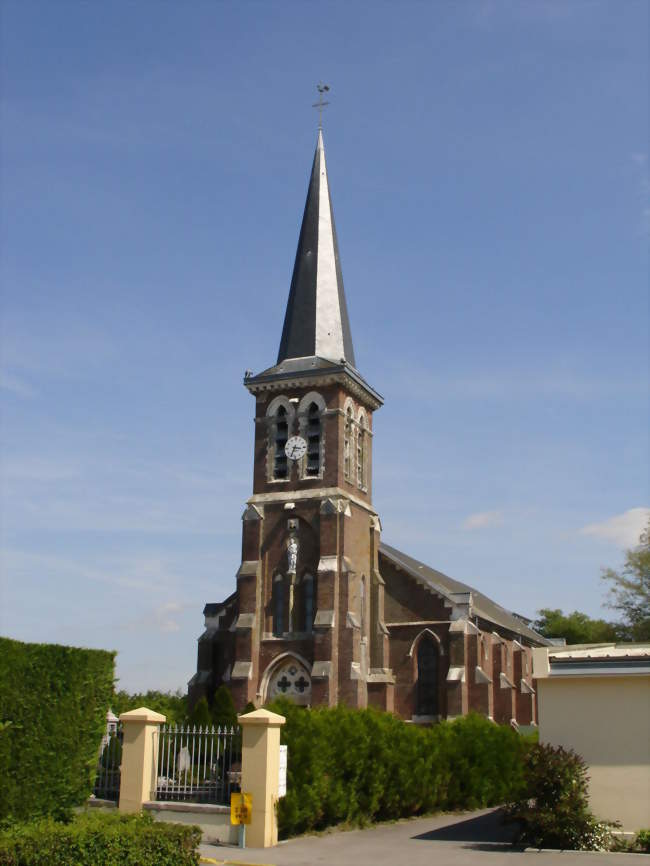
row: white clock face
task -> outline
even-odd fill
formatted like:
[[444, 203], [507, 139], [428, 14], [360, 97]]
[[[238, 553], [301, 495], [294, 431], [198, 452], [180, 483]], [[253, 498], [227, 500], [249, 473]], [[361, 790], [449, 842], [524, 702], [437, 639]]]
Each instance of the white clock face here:
[[306, 452], [307, 446], [305, 439], [300, 436], [293, 436], [286, 441], [285, 450], [286, 456], [290, 459], [296, 461], [302, 458]]

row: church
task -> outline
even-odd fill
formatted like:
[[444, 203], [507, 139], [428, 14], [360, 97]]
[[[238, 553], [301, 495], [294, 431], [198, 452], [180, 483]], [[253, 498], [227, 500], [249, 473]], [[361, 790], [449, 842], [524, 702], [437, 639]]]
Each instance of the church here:
[[250, 701], [259, 706], [281, 695], [304, 706], [345, 704], [351, 707], [376, 707], [416, 723], [430, 723], [476, 711], [498, 722], [516, 726], [536, 724], [535, 685], [532, 678], [531, 648], [548, 643], [526, 621], [464, 583], [459, 582], [381, 541], [382, 523], [372, 503], [373, 415], [382, 405], [382, 398], [357, 369], [345, 296], [322, 137], [319, 131], [276, 364], [257, 374], [247, 372], [243, 383], [255, 400], [253, 490], [242, 515], [242, 553], [234, 592], [223, 601], [204, 606], [205, 630], [199, 638], [197, 671], [188, 684], [190, 706], [205, 695], [210, 702], [217, 686], [227, 684], [239, 709]]

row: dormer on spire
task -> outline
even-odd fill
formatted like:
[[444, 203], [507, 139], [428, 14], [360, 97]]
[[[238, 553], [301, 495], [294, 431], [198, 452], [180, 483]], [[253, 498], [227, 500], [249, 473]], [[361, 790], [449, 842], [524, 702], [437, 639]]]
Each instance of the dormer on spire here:
[[355, 361], [339, 256], [337, 238], [329, 190], [322, 133], [320, 128], [315, 152], [290, 289], [277, 363], [288, 359], [314, 356], [337, 363], [344, 361], [355, 368]]

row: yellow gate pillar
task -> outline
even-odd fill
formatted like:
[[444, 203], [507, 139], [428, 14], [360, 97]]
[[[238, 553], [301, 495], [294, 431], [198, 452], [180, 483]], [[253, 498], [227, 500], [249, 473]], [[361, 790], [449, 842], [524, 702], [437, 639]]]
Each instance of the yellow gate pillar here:
[[166, 722], [166, 716], [144, 707], [120, 714], [119, 718], [123, 728], [123, 736], [120, 785], [119, 810], [126, 812], [140, 812], [144, 804], [155, 796], [158, 757], [158, 737], [155, 736], [160, 724]]
[[284, 717], [264, 709], [260, 709], [237, 717], [242, 729], [242, 770], [241, 791], [252, 795], [252, 819], [246, 834], [246, 845], [252, 847], [270, 847], [277, 844], [278, 836], [276, 808], [278, 797], [280, 739], [280, 727], [287, 721]]

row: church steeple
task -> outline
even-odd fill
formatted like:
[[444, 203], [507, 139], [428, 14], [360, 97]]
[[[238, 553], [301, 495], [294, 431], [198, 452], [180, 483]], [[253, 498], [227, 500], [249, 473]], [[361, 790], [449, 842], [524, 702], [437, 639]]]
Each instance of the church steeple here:
[[329, 190], [322, 133], [320, 128], [311, 174], [296, 256], [277, 363], [290, 359], [316, 356], [338, 364], [343, 361], [355, 368], [355, 360], [340, 263], [336, 232]]

